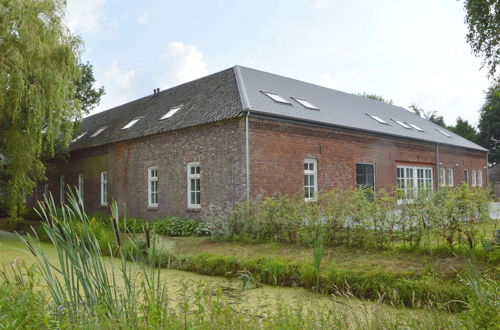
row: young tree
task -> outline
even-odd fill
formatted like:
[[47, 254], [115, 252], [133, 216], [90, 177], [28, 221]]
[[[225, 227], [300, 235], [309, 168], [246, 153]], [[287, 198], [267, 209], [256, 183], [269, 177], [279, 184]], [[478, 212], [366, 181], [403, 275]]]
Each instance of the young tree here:
[[496, 141], [500, 140], [500, 83], [490, 88], [487, 93], [485, 103], [480, 111], [480, 118], [478, 127], [479, 129], [478, 140], [479, 144], [490, 151], [489, 157], [489, 161], [491, 164], [500, 162], [500, 143], [496, 142]]
[[465, 21], [468, 27], [467, 40], [471, 47], [474, 54], [483, 57], [483, 67], [487, 66], [489, 77], [500, 83], [500, 74], [496, 71], [500, 63], [500, 0], [464, 0], [464, 7], [466, 14]]
[[71, 140], [73, 121], [81, 116], [81, 104], [76, 93], [75, 82], [82, 79], [78, 61], [80, 45], [79, 38], [71, 34], [61, 21], [66, 3], [61, 0], [0, 0], [0, 153], [5, 158], [4, 165], [0, 168], [5, 200], [10, 216], [17, 217], [24, 200], [24, 196], [32, 191], [38, 180], [43, 179], [45, 168], [41, 158], [42, 154], [53, 155], [56, 142], [67, 146]]

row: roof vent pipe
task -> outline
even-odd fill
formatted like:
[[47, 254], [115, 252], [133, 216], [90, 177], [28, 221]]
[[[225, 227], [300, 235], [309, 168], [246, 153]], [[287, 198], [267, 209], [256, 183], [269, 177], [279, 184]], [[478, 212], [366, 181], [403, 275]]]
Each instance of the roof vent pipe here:
[[154, 95], [156, 95], [156, 89], [153, 90]]

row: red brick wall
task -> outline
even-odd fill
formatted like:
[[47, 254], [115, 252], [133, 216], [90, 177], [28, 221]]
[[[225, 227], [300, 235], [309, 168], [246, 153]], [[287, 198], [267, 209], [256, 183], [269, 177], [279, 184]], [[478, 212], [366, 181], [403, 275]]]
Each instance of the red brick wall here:
[[[68, 160], [53, 162], [48, 166], [49, 188], [57, 202], [59, 198], [59, 176], [64, 174], [66, 183], [76, 187], [79, 173], [83, 173], [85, 180], [85, 202], [87, 210], [91, 212], [107, 212], [107, 207], [100, 207], [100, 171], [108, 171], [108, 191], [109, 199], [115, 199], [122, 210], [125, 202], [127, 217], [159, 218], [168, 215], [177, 215], [200, 218], [210, 203], [225, 207], [231, 207], [246, 197], [245, 150], [245, 123], [243, 118], [223, 122], [115, 143], [100, 147], [72, 152]], [[186, 165], [190, 162], [201, 162], [201, 211], [187, 210], [187, 174]], [[158, 166], [159, 184], [159, 206], [155, 208], [148, 208], [147, 191], [147, 169], [151, 166]]]
[[[396, 165], [401, 164], [412, 164], [433, 167], [434, 184], [437, 186], [438, 176], [436, 169], [436, 148], [435, 144], [379, 136], [338, 129], [320, 128], [276, 121], [252, 118], [250, 123], [251, 139], [250, 156], [251, 194], [254, 199], [257, 195], [268, 196], [277, 191], [290, 194], [303, 190], [303, 162], [305, 158], [313, 158], [318, 160], [318, 184], [320, 191], [327, 191], [336, 186], [355, 186], [355, 166], [357, 162], [373, 163], [375, 168], [375, 180], [377, 188], [396, 185]], [[463, 168], [483, 170], [483, 185], [486, 186], [486, 155], [481, 152], [471, 152], [458, 148], [440, 146], [440, 161], [443, 167], [455, 167], [455, 184], [463, 181]]]

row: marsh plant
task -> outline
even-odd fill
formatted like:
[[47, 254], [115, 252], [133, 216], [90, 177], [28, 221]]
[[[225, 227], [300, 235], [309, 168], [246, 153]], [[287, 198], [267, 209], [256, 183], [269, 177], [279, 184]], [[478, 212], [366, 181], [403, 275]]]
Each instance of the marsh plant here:
[[229, 227], [228, 240], [265, 242], [270, 241], [294, 244], [310, 245], [310, 236], [301, 234], [308, 231], [309, 222], [303, 219], [320, 219], [323, 224], [325, 246], [344, 246], [362, 248], [376, 248], [380, 249], [396, 247], [428, 251], [440, 247], [445, 247], [451, 250], [457, 247], [477, 248], [479, 243], [486, 239], [486, 233], [480, 231], [481, 225], [489, 221], [488, 205], [490, 201], [488, 190], [463, 184], [456, 187], [441, 187], [438, 191], [422, 190], [410, 201], [398, 202], [398, 192], [391, 188], [378, 190], [374, 194], [372, 189], [338, 188], [319, 195], [316, 202], [305, 202], [302, 195], [287, 196], [276, 194], [266, 199], [242, 203], [234, 211]]
[[[116, 236], [117, 244], [113, 245], [102, 246], [93, 229], [91, 220], [85, 212], [81, 198], [77, 192], [69, 191], [68, 196], [68, 204], [62, 206], [61, 211], [57, 212], [52, 196], [46, 196], [45, 200], [39, 204], [40, 216], [45, 220], [42, 227], [57, 253], [57, 262], [52, 262], [40, 244], [36, 237], [29, 235], [27, 237], [19, 236], [36, 258], [38, 262], [38, 268], [51, 296], [51, 300], [55, 305], [57, 310], [71, 318], [77, 319], [83, 315], [104, 315], [110, 318], [121, 317], [126, 317], [132, 326], [137, 320], [139, 316], [138, 306], [145, 303], [152, 308], [162, 310], [167, 302], [165, 298], [165, 287], [159, 279], [159, 272], [145, 263], [140, 263], [140, 273], [133, 272], [132, 267], [133, 263], [126, 262], [128, 258], [133, 258], [138, 256], [124, 253], [119, 234]], [[117, 205], [113, 202], [111, 210], [115, 228], [120, 221]], [[105, 249], [110, 250], [108, 254], [117, 256], [117, 262], [112, 262], [103, 258]]]

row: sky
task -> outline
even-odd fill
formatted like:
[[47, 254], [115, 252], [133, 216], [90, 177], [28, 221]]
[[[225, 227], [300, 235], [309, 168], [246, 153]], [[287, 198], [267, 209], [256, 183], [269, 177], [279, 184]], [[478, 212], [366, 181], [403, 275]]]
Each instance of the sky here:
[[93, 64], [97, 86], [105, 86], [106, 94], [93, 114], [153, 93], [153, 88], [165, 89], [237, 65], [241, 65], [286, 76], [350, 93], [374, 93], [393, 100], [394, 104], [407, 108], [411, 103], [429, 111], [436, 111], [445, 118], [446, 124], [454, 124], [458, 115], [476, 125], [489, 83], [484, 70], [480, 70], [481, 59], [473, 56], [465, 38], [464, 12], [460, 0], [298, 0], [236, 1], [212, 0], [208, 1], [128, 0], [68, 0], [66, 21], [72, 32], [80, 35], [84, 42], [81, 60]]

